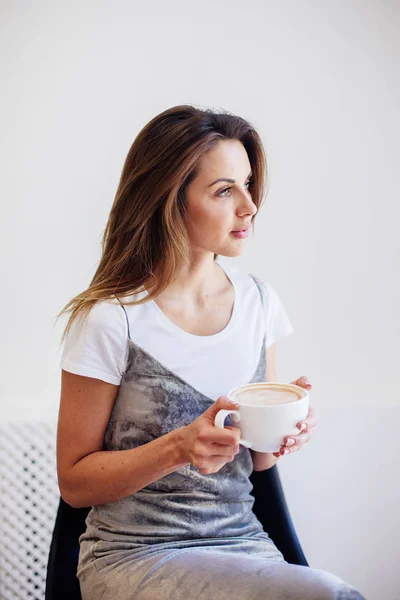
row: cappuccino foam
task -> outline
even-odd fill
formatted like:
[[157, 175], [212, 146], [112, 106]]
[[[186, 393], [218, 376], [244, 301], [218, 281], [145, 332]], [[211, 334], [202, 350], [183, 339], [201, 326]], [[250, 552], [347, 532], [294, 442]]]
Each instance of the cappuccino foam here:
[[295, 391], [285, 389], [279, 390], [280, 389], [254, 388], [245, 390], [244, 390], [235, 394], [235, 398], [239, 403], [243, 404], [266, 405], [277, 405], [292, 402], [301, 399], [301, 394]]

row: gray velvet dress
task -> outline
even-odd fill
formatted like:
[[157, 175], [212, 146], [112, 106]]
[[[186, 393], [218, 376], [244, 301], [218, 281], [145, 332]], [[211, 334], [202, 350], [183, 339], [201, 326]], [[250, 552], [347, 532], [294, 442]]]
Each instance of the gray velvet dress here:
[[[250, 450], [240, 445], [240, 452], [216, 473], [203, 475], [192, 465], [184, 466], [129, 496], [118, 501], [92, 507], [86, 521], [86, 531], [81, 535], [78, 574], [83, 600], [189, 600], [306, 600], [344, 599], [362, 600], [362, 596], [352, 587], [334, 575], [321, 570], [292, 565], [286, 562], [252, 511], [254, 501], [249, 477], [253, 469]], [[127, 315], [122, 305], [127, 320], [128, 330], [128, 355], [126, 367], [105, 435], [104, 449], [117, 451], [137, 447], [192, 422], [214, 402], [168, 369], [131, 340]], [[265, 336], [258, 364], [251, 382], [265, 381], [266, 355]], [[232, 424], [229, 416], [224, 423]]]

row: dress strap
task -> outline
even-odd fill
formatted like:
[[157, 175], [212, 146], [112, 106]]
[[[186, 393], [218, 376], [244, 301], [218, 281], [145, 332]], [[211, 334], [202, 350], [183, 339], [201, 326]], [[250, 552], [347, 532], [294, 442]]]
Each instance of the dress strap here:
[[115, 296], [124, 312], [127, 324], [128, 335], [128, 339], [132, 340], [131, 339], [130, 334], [129, 322], [127, 314], [125, 308], [121, 302], [118, 297]]
[[264, 307], [264, 297], [261, 286], [259, 278], [255, 276], [252, 274], [249, 275], [252, 277], [256, 284], [260, 295], [261, 301], [262, 306]]
[[262, 310], [263, 308], [264, 318], [264, 344], [266, 340], [266, 338], [267, 328], [265, 316], [265, 302], [264, 293], [262, 287], [261, 280], [256, 276], [252, 274], [250, 274], [250, 275], [253, 279], [258, 289], [260, 295]]

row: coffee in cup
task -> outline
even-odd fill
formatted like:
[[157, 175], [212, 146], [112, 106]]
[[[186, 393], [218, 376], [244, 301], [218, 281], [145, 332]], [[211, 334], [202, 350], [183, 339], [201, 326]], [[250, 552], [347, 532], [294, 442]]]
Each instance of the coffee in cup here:
[[231, 415], [232, 424], [239, 428], [241, 433], [240, 444], [259, 452], [277, 452], [283, 444], [286, 436], [299, 434], [297, 423], [307, 417], [309, 406], [309, 392], [303, 388], [294, 384], [271, 382], [259, 382], [241, 386], [230, 391], [227, 397], [239, 403], [238, 409], [228, 410], [222, 409], [217, 414], [214, 421], [215, 426], [223, 429], [226, 416]]

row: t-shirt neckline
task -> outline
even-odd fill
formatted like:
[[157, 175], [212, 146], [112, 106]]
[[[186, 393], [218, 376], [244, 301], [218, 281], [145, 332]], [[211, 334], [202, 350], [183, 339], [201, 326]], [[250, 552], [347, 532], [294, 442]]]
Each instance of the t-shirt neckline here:
[[161, 309], [153, 299], [148, 302], [154, 312], [159, 322], [165, 327], [172, 332], [188, 342], [196, 343], [197, 344], [202, 343], [207, 344], [211, 342], [218, 341], [227, 336], [231, 331], [234, 328], [238, 312], [238, 300], [239, 296], [236, 282], [230, 271], [219, 263], [217, 263], [225, 273], [233, 286], [234, 296], [233, 308], [230, 319], [224, 328], [220, 331], [214, 334], [208, 335], [199, 335], [193, 334], [182, 329], [171, 320], [167, 316]]

